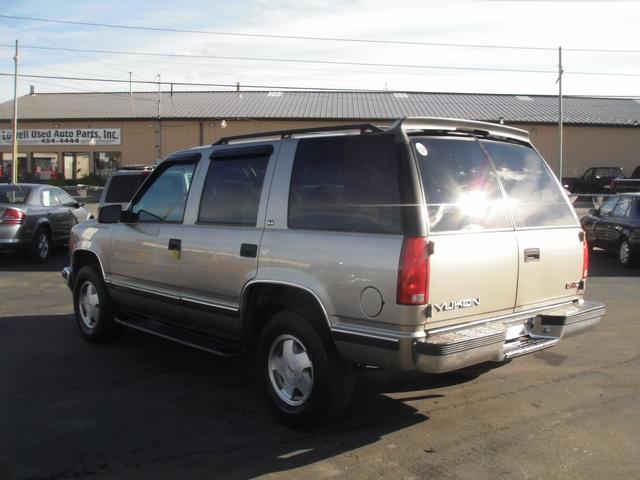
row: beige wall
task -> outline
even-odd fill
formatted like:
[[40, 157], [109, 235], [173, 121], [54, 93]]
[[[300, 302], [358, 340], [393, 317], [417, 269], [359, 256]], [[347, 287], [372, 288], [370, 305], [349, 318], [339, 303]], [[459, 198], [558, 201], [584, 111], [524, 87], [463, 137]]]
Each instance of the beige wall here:
[[[622, 166], [627, 174], [631, 173], [634, 167], [640, 163], [640, 127], [604, 127], [564, 126], [564, 176], [578, 176], [591, 166]], [[122, 164], [153, 164], [158, 157], [158, 122], [154, 120], [122, 121], [27, 122], [19, 124], [19, 128], [121, 128], [122, 145], [118, 146], [37, 146], [25, 146], [19, 152], [57, 152], [59, 156], [59, 169], [62, 170], [62, 152], [84, 152], [115, 151], [121, 153]], [[163, 120], [161, 131], [162, 142], [161, 157], [178, 150], [202, 144], [209, 144], [221, 137], [291, 128], [302, 128], [325, 125], [346, 124], [359, 122], [315, 121], [226, 120], [226, 128], [222, 128], [220, 120]], [[557, 126], [553, 125], [512, 125], [529, 131], [534, 144], [557, 173]], [[0, 152], [11, 152], [11, 146], [1, 146]], [[10, 123], [0, 121], [0, 128], [10, 128]], [[382, 126], [390, 122], [374, 122]]]
[[[615, 127], [563, 126], [563, 176], [580, 176], [591, 166], [610, 166], [623, 167], [625, 174], [630, 175], [635, 167], [640, 164], [640, 127]], [[547, 161], [557, 175], [558, 169], [558, 125], [512, 125], [529, 131], [532, 142]]]

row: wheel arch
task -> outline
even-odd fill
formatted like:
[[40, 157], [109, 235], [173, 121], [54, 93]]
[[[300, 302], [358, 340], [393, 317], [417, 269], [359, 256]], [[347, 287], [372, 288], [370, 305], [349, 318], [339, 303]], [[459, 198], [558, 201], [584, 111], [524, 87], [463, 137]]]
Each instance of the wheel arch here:
[[303, 311], [305, 316], [316, 322], [322, 327], [326, 327], [326, 332], [330, 333], [332, 325], [328, 311], [318, 295], [307, 287], [297, 284], [272, 280], [256, 280], [247, 283], [243, 289], [241, 296], [239, 316], [240, 322], [240, 330], [250, 343], [254, 343], [269, 319], [278, 312], [286, 310]]
[[102, 263], [99, 256], [95, 251], [88, 249], [80, 248], [82, 249], [77, 249], [73, 252], [71, 260], [72, 271], [75, 275], [83, 267], [87, 265], [94, 265], [98, 268], [103, 280], [106, 280], [105, 273]]

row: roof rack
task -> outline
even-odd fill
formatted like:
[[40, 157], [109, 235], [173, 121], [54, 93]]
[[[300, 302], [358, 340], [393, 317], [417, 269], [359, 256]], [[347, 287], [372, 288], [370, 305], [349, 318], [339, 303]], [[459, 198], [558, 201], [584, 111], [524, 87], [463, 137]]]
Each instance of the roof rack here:
[[350, 125], [345, 125], [321, 127], [314, 127], [301, 129], [297, 129], [274, 131], [251, 134], [225, 137], [221, 138], [211, 145], [225, 145], [234, 142], [244, 140], [258, 139], [268, 137], [276, 137], [277, 140], [286, 139], [298, 135], [329, 132], [334, 132], [355, 130], [359, 130], [360, 134], [371, 133], [382, 133], [384, 130], [372, 124], [352, 124]]

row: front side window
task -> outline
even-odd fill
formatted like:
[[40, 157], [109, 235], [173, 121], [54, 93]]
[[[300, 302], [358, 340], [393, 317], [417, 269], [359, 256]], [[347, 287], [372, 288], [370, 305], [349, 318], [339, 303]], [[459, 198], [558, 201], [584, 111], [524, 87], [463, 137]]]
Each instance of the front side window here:
[[136, 203], [132, 206], [131, 210], [139, 222], [182, 222], [188, 194], [194, 169], [196, 163], [176, 163], [168, 166], [156, 177]]
[[620, 197], [615, 196], [610, 198], [600, 207], [599, 211], [599, 215], [602, 217], [610, 215], [612, 211], [616, 205]]
[[60, 204], [64, 206], [72, 206], [76, 203], [74, 199], [69, 195], [61, 190], [54, 190], [54, 193]]
[[571, 208], [565, 198], [557, 182], [544, 161], [533, 148], [527, 146], [494, 141], [481, 140], [482, 144], [490, 156], [506, 194], [515, 224], [516, 228], [562, 226], [573, 226], [577, 223]]
[[309, 138], [299, 140], [294, 161], [290, 188], [288, 226], [297, 229], [322, 230], [372, 233], [400, 233], [402, 229], [401, 203], [399, 189], [399, 177], [393, 137], [389, 135], [349, 135], [321, 138]]
[[199, 223], [211, 223], [232, 225], [255, 226], [257, 222], [257, 218], [262, 188], [269, 157], [263, 156], [240, 158], [224, 158], [211, 160], [203, 190], [198, 220]]
[[501, 193], [499, 185], [489, 160], [475, 139], [461, 138], [419, 137], [411, 139], [414, 154], [417, 159], [424, 188], [430, 232], [439, 232], [513, 228], [509, 216], [508, 210]]

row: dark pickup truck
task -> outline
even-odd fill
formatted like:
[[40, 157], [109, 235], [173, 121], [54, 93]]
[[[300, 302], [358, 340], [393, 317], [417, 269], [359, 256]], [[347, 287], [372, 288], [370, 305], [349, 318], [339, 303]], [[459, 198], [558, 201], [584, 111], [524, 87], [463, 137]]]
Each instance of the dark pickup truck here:
[[640, 164], [634, 170], [631, 176], [629, 177], [616, 178], [611, 180], [609, 185], [612, 193], [631, 192], [640, 192]]
[[563, 185], [572, 193], [588, 194], [609, 193], [612, 180], [619, 178], [624, 177], [623, 169], [619, 167], [590, 167], [581, 177], [563, 178], [562, 181]]

